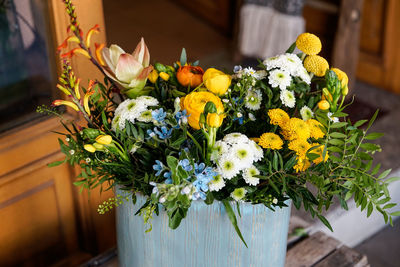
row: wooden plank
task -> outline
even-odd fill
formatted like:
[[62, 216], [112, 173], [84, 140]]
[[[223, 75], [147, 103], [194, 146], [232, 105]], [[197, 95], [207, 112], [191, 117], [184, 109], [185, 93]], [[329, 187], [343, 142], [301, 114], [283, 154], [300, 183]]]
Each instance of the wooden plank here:
[[346, 267], [365, 267], [369, 266], [367, 259], [367, 257], [346, 246], [342, 246], [334, 252], [320, 262], [313, 266], [316, 267], [331, 267], [335, 266]]
[[321, 232], [317, 232], [308, 238], [294, 246], [294, 247], [287, 252], [286, 261], [285, 267], [302, 267], [311, 266], [324, 258], [331, 253], [337, 248], [340, 243], [336, 240], [326, 235]]
[[332, 60], [333, 66], [339, 68], [345, 72], [346, 72], [349, 78], [349, 89], [351, 90], [355, 83], [355, 78], [359, 53], [360, 31], [360, 21], [363, 4], [363, 0], [342, 0], [341, 3], [339, 20], [335, 38]]

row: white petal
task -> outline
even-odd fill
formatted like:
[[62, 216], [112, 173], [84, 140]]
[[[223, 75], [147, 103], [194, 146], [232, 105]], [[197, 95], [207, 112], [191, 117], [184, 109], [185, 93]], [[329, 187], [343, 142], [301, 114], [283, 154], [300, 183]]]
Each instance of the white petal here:
[[121, 54], [119, 58], [115, 73], [117, 79], [125, 83], [129, 83], [140, 74], [143, 68], [141, 64], [137, 61], [136, 61], [132, 55], [128, 54]]

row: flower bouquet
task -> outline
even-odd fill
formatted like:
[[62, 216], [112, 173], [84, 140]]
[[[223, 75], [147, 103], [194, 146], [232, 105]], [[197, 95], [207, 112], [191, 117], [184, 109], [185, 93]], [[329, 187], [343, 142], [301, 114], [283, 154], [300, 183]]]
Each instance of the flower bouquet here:
[[[179, 60], [171, 65], [159, 63], [150, 64], [150, 54], [143, 38], [131, 55], [115, 44], [107, 47], [102, 44], [91, 47], [91, 36], [100, 30], [95, 26], [85, 36], [80, 29], [71, 0], [64, 0], [71, 20], [69, 31], [71, 35], [59, 48], [62, 53], [62, 72], [57, 86], [69, 99], [53, 101], [53, 106], [66, 105], [83, 115], [87, 124], [81, 125], [65, 120], [56, 108], [41, 107], [39, 111], [57, 114], [67, 131], [65, 141], [59, 139], [62, 152], [66, 155], [65, 160], [50, 164], [54, 166], [65, 162], [81, 166], [81, 172], [74, 184], [88, 190], [98, 187], [108, 190], [116, 187], [125, 192], [101, 204], [98, 210], [101, 214], [128, 200], [136, 201], [137, 194], [145, 198], [145, 202], [137, 211], [151, 230], [151, 217], [162, 209], [168, 214], [170, 228], [176, 229], [185, 217], [193, 202], [200, 201], [207, 205], [217, 201], [222, 203], [235, 229], [244, 243], [247, 237], [241, 235], [233, 205], [242, 202], [265, 206], [271, 210], [286, 206], [289, 198], [298, 209], [302, 206], [331, 229], [321, 211], [329, 208], [335, 197], [346, 210], [346, 201], [352, 197], [361, 210], [367, 209], [367, 217], [375, 210], [382, 214], [386, 222], [392, 223], [392, 216], [398, 216], [400, 212], [389, 212], [396, 204], [391, 202], [387, 185], [400, 178], [383, 179], [389, 175], [390, 170], [380, 171], [380, 164], [373, 165], [373, 154], [381, 150], [380, 146], [369, 141], [381, 137], [382, 133], [368, 133], [377, 115], [377, 111], [371, 119], [352, 122], [346, 113], [345, 99], [348, 93], [348, 76], [338, 68], [330, 68], [328, 62], [318, 54], [321, 50], [321, 43], [318, 37], [309, 33], [302, 33], [285, 53], [262, 61], [257, 68], [235, 66], [232, 75], [211, 67], [204, 71], [198, 62], [189, 62], [184, 48]], [[69, 63], [69, 58], [78, 54], [91, 60], [104, 75], [104, 81], [91, 81], [86, 89], [81, 86]], [[63, 51], [71, 41], [77, 46], [70, 51]]]

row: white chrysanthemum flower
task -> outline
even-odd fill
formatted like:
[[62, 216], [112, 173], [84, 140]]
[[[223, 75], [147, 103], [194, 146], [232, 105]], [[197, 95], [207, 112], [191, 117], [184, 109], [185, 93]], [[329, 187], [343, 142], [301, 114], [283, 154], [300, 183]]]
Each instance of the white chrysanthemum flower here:
[[251, 149], [252, 149], [254, 160], [254, 162], [256, 162], [262, 159], [264, 155], [263, 149], [255, 142], [251, 140], [251, 142], [249, 144]]
[[239, 169], [243, 169], [247, 168], [253, 164], [254, 158], [252, 149], [250, 149], [248, 144], [244, 143], [242, 144], [237, 144], [232, 148], [232, 152], [237, 161], [237, 164]]
[[292, 79], [289, 72], [279, 69], [275, 69], [270, 72], [268, 77], [270, 85], [273, 87], [278, 87], [282, 90], [284, 90], [289, 86], [291, 85]]
[[260, 173], [260, 171], [253, 165], [248, 168], [244, 170], [243, 171], [243, 177], [246, 183], [250, 185], [255, 186], [258, 184], [259, 184], [259, 178], [253, 176], [259, 175]]
[[225, 182], [223, 178], [219, 175], [218, 175], [214, 177], [214, 179], [209, 182], [208, 186], [210, 191], [218, 191], [222, 189], [225, 185]]
[[249, 90], [244, 100], [245, 106], [247, 108], [251, 110], [257, 110], [261, 108], [262, 95], [261, 91], [257, 89], [258, 90]]
[[307, 106], [303, 106], [300, 111], [300, 114], [303, 120], [306, 121], [312, 118], [314, 115], [313, 111]]
[[276, 55], [278, 56], [271, 57], [264, 60], [263, 63], [268, 71], [269, 70], [276, 68], [280, 68], [282, 65], [282, 57], [281, 59], [280, 55]]
[[227, 179], [231, 179], [235, 176], [240, 172], [240, 170], [235, 158], [228, 154], [229, 155], [225, 155], [218, 160], [218, 173], [220, 173], [223, 178]]
[[231, 193], [231, 196], [234, 200], [238, 201], [242, 200], [245, 196], [247, 192], [248, 191], [244, 188], [237, 188]]
[[232, 133], [225, 135], [226, 136], [222, 139], [227, 143], [233, 145], [233, 144], [242, 143], [248, 143], [250, 140], [248, 137], [240, 133], [238, 133], [234, 132], [236, 133]]
[[293, 108], [295, 105], [296, 100], [293, 92], [288, 90], [282, 90], [280, 94], [280, 98], [284, 106], [286, 106], [290, 108]]
[[220, 140], [215, 143], [214, 149], [211, 155], [211, 160], [215, 162], [217, 161], [219, 157], [220, 157], [228, 151], [229, 147], [226, 143], [221, 140]]
[[156, 98], [149, 96], [140, 96], [136, 98], [136, 101], [139, 103], [143, 104], [147, 106], [156, 106], [160, 103], [159, 102]]
[[331, 116], [334, 114], [332, 112], [328, 112], [327, 115], [330, 120], [335, 123], [338, 122], [339, 122], [339, 118]]
[[121, 116], [120, 114], [116, 114], [113, 119], [112, 122], [112, 130], [115, 131], [118, 129], [119, 130], [123, 130], [125, 127], [125, 120], [122, 120]]
[[145, 110], [147, 111], [143, 111], [137, 119], [138, 121], [145, 122], [151, 122], [152, 120], [152, 110]]
[[301, 65], [296, 69], [296, 71], [293, 75], [293, 76], [298, 77], [306, 83], [309, 84], [311, 83], [311, 77], [310, 75], [304, 67], [305, 66]]

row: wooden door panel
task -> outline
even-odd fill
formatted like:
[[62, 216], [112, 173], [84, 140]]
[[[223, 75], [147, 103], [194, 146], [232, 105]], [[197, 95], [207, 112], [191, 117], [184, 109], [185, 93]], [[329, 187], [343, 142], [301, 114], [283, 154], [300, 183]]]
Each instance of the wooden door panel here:
[[[0, 265], [4, 266], [21, 264], [28, 266], [48, 265], [72, 253], [78, 249], [77, 235], [73, 196], [71, 185], [71, 167], [64, 165], [49, 169], [44, 162], [40, 161], [29, 168], [25, 168], [18, 172], [8, 176], [6, 180], [0, 180], [0, 214], [2, 229], [0, 233]], [[58, 154], [50, 160], [58, 160], [62, 158], [62, 154]]]

